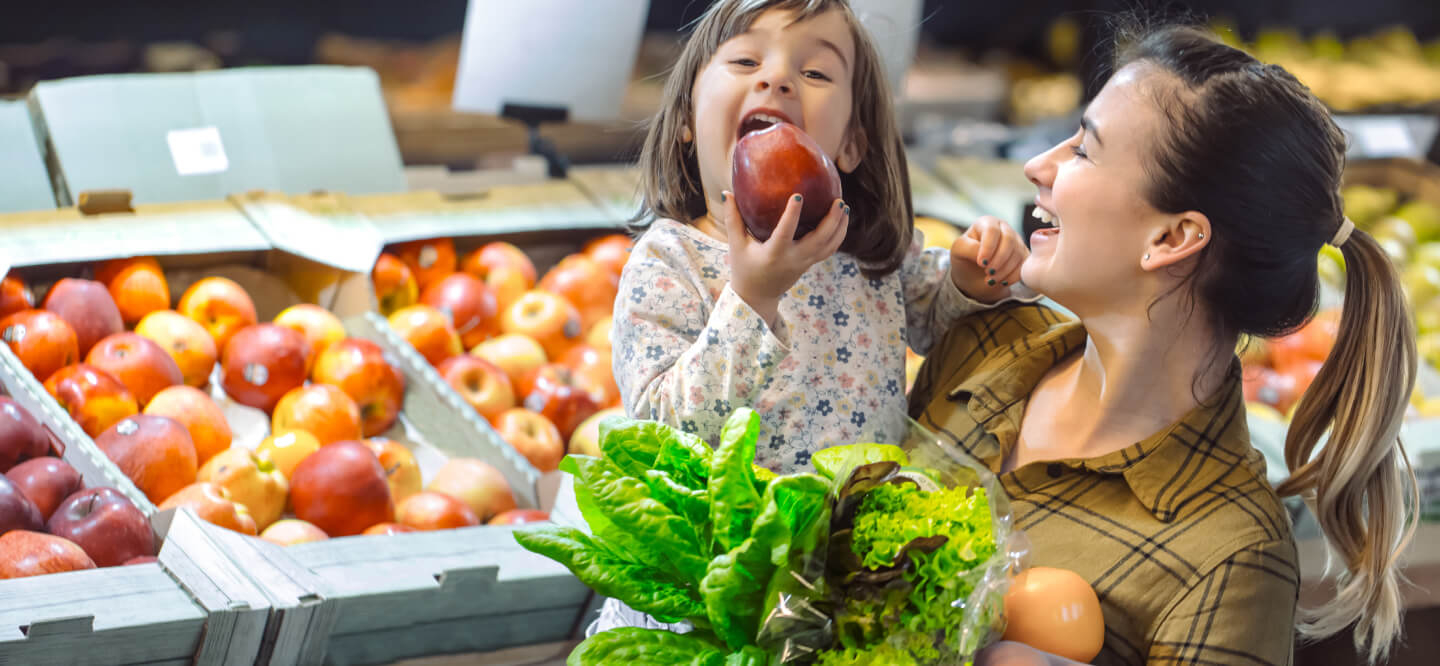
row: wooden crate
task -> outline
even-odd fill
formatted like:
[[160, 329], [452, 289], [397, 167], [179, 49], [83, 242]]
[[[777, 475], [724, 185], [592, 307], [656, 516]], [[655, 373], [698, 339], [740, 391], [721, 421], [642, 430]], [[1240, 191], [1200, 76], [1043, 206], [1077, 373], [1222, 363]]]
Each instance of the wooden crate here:
[[0, 386], [57, 437], [59, 454], [82, 474], [86, 487], [110, 486], [120, 490], [148, 515], [160, 546], [157, 563], [95, 569], [0, 581], [0, 663], [47, 664], [180, 663], [253, 664], [269, 614], [264, 593], [222, 554], [219, 545], [208, 536], [210, 530], [190, 510], [158, 512], [53, 402], [5, 344], [0, 346]]

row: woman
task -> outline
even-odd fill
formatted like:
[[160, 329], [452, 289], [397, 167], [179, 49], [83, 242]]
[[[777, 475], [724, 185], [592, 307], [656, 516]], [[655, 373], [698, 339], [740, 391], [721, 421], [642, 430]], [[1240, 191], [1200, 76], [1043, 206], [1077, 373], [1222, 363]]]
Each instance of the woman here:
[[[1019, 527], [1031, 537], [1034, 564], [1074, 570], [1095, 586], [1107, 621], [1104, 647], [1095, 663], [1289, 663], [1293, 657], [1299, 575], [1294, 540], [1279, 496], [1306, 497], [1345, 568], [1334, 601], [1319, 609], [1298, 611], [1300, 637], [1326, 637], [1354, 624], [1356, 643], [1372, 662], [1383, 658], [1401, 629], [1396, 557], [1413, 528], [1415, 482], [1397, 435], [1417, 366], [1412, 327], [1395, 271], [1376, 241], [1344, 219], [1339, 191], [1345, 140], [1322, 105], [1294, 77], [1192, 29], [1169, 27], [1123, 47], [1115, 74], [1089, 107], [1075, 136], [1025, 165], [1042, 218], [1054, 226], [1034, 234], [1023, 282], [1076, 313], [1076, 323], [1038, 305], [1015, 305], [963, 319], [929, 358], [912, 393], [911, 416], [967, 449], [1002, 475]], [[1266, 483], [1262, 458], [1249, 444], [1235, 344], [1240, 335], [1274, 336], [1296, 329], [1314, 313], [1318, 296], [1316, 255], [1324, 242], [1341, 248], [1348, 268], [1345, 305], [1335, 348], [1300, 403], [1285, 445], [1291, 477], [1276, 489]], [[979, 663], [1045, 663], [1044, 656], [1024, 646], [1000, 644]]]

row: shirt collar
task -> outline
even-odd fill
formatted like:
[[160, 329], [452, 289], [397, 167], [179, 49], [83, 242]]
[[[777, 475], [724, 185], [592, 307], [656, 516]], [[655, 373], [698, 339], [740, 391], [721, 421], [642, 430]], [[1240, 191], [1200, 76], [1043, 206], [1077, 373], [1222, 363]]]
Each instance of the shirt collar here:
[[[1134, 495], [1157, 519], [1167, 522], [1174, 519], [1181, 507], [1252, 457], [1237, 359], [1223, 385], [1214, 395], [1166, 429], [1124, 449], [1094, 458], [1057, 461], [1072, 468], [1122, 476]], [[1019, 405], [1021, 409], [1042, 377], [1062, 358], [1085, 344], [1086, 334], [1079, 322], [1065, 322], [1019, 339], [989, 356], [969, 377], [949, 393], [950, 400], [967, 405], [971, 418], [1005, 445], [995, 451], [1003, 461], [1016, 438], [1017, 419], [997, 418]], [[976, 448], [973, 453], [987, 457], [990, 452]]]

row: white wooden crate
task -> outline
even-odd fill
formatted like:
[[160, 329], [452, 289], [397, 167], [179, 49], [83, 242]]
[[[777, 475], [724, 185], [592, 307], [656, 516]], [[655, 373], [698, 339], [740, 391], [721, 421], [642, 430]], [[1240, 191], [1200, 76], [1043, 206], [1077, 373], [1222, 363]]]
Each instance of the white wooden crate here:
[[0, 345], [0, 386], [58, 438], [62, 457], [82, 474], [86, 487], [114, 486], [145, 512], [161, 546], [157, 563], [95, 569], [0, 581], [0, 663], [47, 664], [175, 663], [253, 664], [269, 614], [263, 591], [221, 554], [219, 545], [208, 536], [210, 529], [188, 510], [159, 512], [104, 456], [23, 367], [7, 346]]

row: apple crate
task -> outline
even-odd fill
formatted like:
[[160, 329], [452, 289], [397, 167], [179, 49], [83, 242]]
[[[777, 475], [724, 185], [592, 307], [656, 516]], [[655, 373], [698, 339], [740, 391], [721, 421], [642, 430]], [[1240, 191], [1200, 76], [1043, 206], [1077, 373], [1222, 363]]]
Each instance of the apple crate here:
[[100, 454], [67, 415], [53, 408], [53, 403], [5, 345], [0, 345], [0, 387], [51, 434], [54, 452], [80, 473], [85, 487], [114, 487], [145, 512], [159, 547], [158, 562], [75, 571], [0, 581], [0, 663], [51, 664], [93, 664], [126, 663], [185, 664], [190, 663], [253, 664], [260, 646], [269, 611], [264, 593], [223, 555], [220, 545], [208, 536], [209, 530], [188, 510], [155, 512], [131, 482]]

